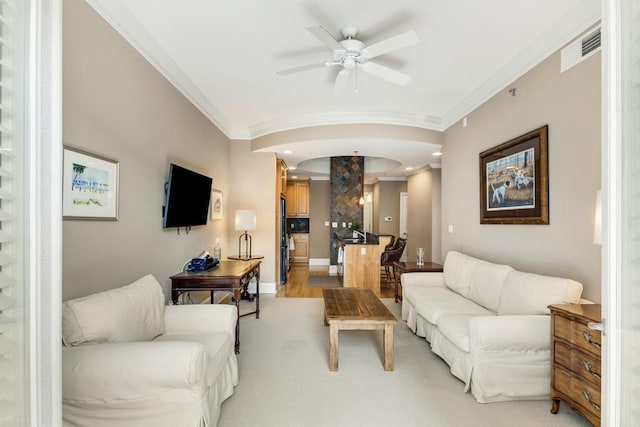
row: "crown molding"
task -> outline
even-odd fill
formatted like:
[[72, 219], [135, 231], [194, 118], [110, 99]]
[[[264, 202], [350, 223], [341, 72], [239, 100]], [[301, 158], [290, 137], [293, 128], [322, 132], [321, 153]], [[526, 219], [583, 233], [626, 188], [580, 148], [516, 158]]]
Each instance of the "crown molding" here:
[[251, 138], [257, 138], [273, 133], [296, 129], [310, 127], [328, 125], [359, 124], [381, 124], [407, 126], [416, 127], [431, 130], [440, 131], [444, 130], [441, 119], [433, 116], [427, 116], [410, 113], [387, 112], [379, 111], [344, 111], [346, 112], [306, 114], [283, 117], [256, 124], [249, 127], [249, 133]]
[[567, 44], [599, 21], [601, 16], [600, 1], [592, 0], [586, 5], [582, 3], [557, 21], [554, 25], [532, 44], [522, 50], [522, 52], [488, 80], [480, 86], [461, 102], [443, 116], [441, 121], [445, 130], [479, 107], [551, 55], [558, 51]]
[[364, 111], [297, 115], [279, 118], [252, 125], [247, 128], [233, 126], [199, 89], [157, 42], [126, 6], [121, 1], [109, 1], [87, 0], [88, 4], [101, 16], [139, 53], [184, 96], [231, 140], [249, 140], [273, 133], [295, 129], [323, 125], [356, 124], [379, 124], [402, 125], [440, 131], [444, 129], [439, 118], [409, 113]]
[[109, 1], [87, 0], [88, 4], [164, 77], [230, 139], [243, 139], [237, 137], [249, 135], [247, 131], [233, 129], [231, 124], [217, 109], [156, 41], [146, 29], [123, 3], [119, 1]]
[[358, 111], [330, 113], [305, 114], [282, 117], [254, 124], [248, 127], [234, 127], [161, 47], [127, 7], [120, 1], [109, 1], [87, 0], [88, 4], [101, 16], [163, 76], [184, 96], [231, 140], [248, 140], [278, 132], [314, 126], [350, 124], [382, 124], [408, 126], [442, 132], [473, 111], [548, 57], [600, 20], [600, 1], [594, 0], [584, 2], [560, 19], [535, 42], [526, 48], [515, 58], [442, 117], [437, 117], [411, 113], [372, 111]]

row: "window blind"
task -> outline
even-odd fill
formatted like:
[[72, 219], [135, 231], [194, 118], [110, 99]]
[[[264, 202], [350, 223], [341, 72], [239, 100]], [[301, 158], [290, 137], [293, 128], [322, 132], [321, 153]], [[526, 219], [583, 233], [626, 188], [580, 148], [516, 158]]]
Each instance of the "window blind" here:
[[24, 235], [23, 207], [25, 196], [23, 188], [24, 132], [22, 128], [25, 101], [24, 90], [24, 53], [26, 49], [23, 30], [27, 15], [18, 0], [0, 0], [0, 426], [15, 426], [26, 425], [28, 420], [27, 373], [27, 358], [26, 286], [23, 250], [25, 240]]

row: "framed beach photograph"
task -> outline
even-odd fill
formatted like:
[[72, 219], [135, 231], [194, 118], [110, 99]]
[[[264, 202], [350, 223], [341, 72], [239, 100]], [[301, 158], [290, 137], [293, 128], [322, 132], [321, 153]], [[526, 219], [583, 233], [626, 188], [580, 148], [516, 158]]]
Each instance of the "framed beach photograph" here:
[[63, 219], [101, 220], [118, 220], [118, 198], [119, 162], [73, 148], [65, 146], [63, 152]]
[[480, 172], [480, 224], [549, 224], [548, 195], [548, 125], [541, 127], [483, 152], [479, 154]]
[[210, 220], [219, 220], [223, 219], [223, 194], [220, 190], [212, 189], [211, 201], [210, 208]]

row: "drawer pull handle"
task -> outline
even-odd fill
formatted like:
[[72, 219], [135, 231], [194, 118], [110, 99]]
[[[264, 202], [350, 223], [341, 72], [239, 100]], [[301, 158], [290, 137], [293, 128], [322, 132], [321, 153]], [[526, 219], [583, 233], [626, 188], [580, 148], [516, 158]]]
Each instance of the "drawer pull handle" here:
[[588, 371], [588, 373], [598, 379], [601, 379], [601, 376], [597, 373], [592, 370], [593, 365], [588, 361], [584, 360], [583, 363], [584, 368]]
[[586, 390], [582, 390], [584, 391], [582, 392], [584, 397], [589, 403], [589, 404], [595, 408], [599, 411], [601, 410], [600, 405], [599, 405], [594, 402], [593, 402], [591, 394]]
[[601, 345], [597, 343], [592, 341], [592, 336], [589, 331], [585, 330], [584, 332], [583, 330], [583, 336], [588, 343], [597, 348], [600, 348], [601, 346]]

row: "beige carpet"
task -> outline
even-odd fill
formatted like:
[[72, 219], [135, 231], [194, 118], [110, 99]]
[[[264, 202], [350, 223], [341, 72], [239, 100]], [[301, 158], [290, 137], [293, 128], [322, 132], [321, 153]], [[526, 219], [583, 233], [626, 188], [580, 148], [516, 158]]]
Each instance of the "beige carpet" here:
[[[223, 404], [219, 427], [265, 426], [350, 427], [404, 426], [438, 427], [457, 426], [526, 427], [589, 426], [584, 420], [562, 403], [559, 415], [550, 415], [550, 401], [531, 401], [479, 404], [468, 394], [463, 393], [463, 384], [449, 373], [447, 365], [430, 351], [426, 341], [412, 334], [400, 320], [395, 332], [395, 369], [392, 373], [383, 371], [382, 337], [379, 331], [340, 331], [339, 372], [328, 372], [328, 328], [323, 325], [323, 304], [321, 299], [305, 298], [278, 298], [265, 294], [261, 298], [261, 318], [245, 317], [241, 319], [241, 353], [239, 357], [240, 382], [233, 396]], [[383, 299], [384, 303], [400, 319], [400, 303], [395, 304], [392, 299]]]

